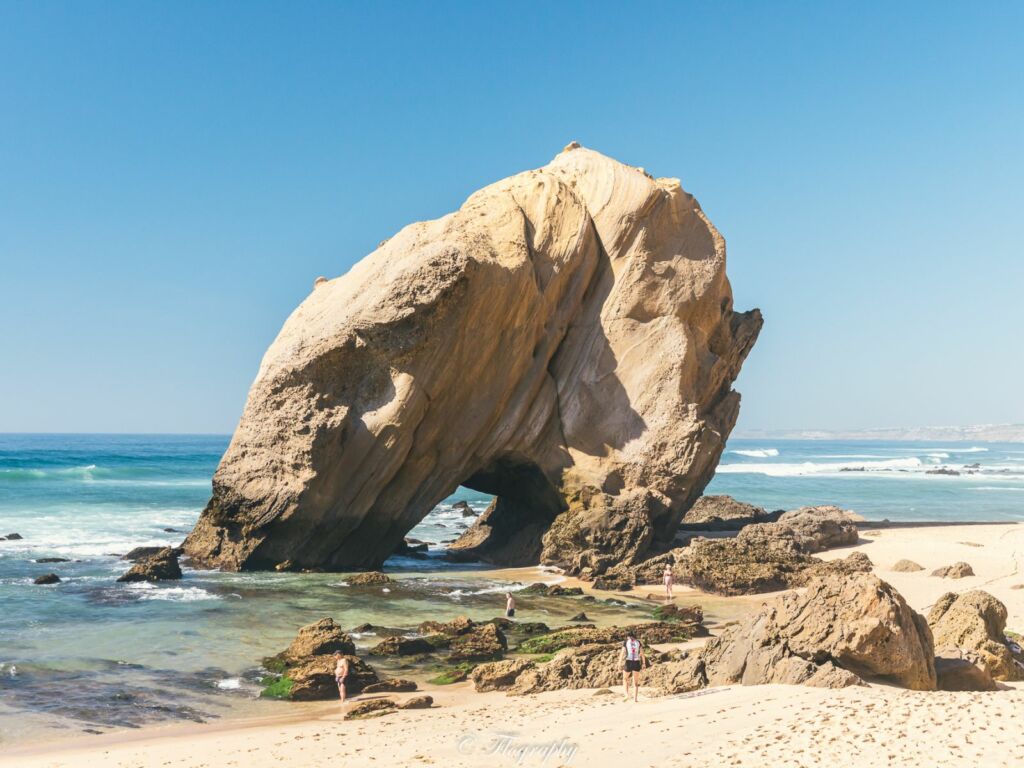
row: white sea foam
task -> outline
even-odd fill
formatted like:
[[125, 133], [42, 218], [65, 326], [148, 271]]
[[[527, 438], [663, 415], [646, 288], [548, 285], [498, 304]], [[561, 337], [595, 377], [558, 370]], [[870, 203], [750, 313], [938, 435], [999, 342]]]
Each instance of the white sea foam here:
[[456, 589], [449, 593], [447, 597], [458, 599], [468, 596], [492, 594], [503, 594], [507, 592], [517, 592], [526, 588], [526, 584], [516, 583], [495, 586], [477, 589]]
[[229, 678], [216, 681], [215, 685], [218, 689], [225, 690], [237, 690], [242, 687], [242, 683], [241, 679], [236, 677], [237, 678]]
[[139, 600], [158, 600], [178, 602], [190, 602], [208, 600], [217, 600], [221, 597], [197, 587], [167, 587], [159, 586], [146, 582], [137, 582], [127, 585], [128, 589], [139, 593]]
[[908, 471], [918, 471], [925, 466], [921, 460], [915, 457], [862, 462], [820, 463], [809, 462], [795, 463], [771, 463], [727, 464], [719, 465], [716, 472], [728, 474], [760, 474], [776, 477], [788, 477], [825, 474], [854, 473], [860, 474]]
[[737, 449], [729, 451], [731, 453], [753, 458], [765, 458], [776, 457], [779, 455], [779, 451], [774, 448], [768, 448], [764, 449]]
[[970, 488], [969, 490], [987, 492], [1000, 492], [1004, 491], [1009, 492], [1024, 492], [1024, 487], [1004, 486], [978, 486]]

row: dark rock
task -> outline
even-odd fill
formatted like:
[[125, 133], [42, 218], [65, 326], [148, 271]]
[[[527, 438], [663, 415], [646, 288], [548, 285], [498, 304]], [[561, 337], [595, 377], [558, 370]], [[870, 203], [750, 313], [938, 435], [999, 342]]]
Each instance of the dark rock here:
[[351, 586], [359, 586], [385, 584], [392, 583], [392, 579], [384, 573], [377, 571], [369, 571], [365, 572], [352, 574], [346, 577], [345, 581]]
[[396, 636], [386, 638], [368, 652], [372, 656], [406, 656], [432, 653], [436, 647], [428, 640], [424, 638], [413, 638]]
[[457, 636], [451, 644], [450, 662], [490, 661], [500, 659], [507, 648], [507, 641], [505, 636], [494, 624], [484, 624], [476, 627], [470, 632]]
[[131, 550], [120, 559], [135, 562], [144, 558], [148, 558], [158, 554], [167, 548], [164, 546], [140, 546]]
[[587, 617], [585, 613], [581, 612], [569, 619], [569, 621], [574, 622], [589, 622], [589, 618]]
[[49, 585], [61, 582], [60, 577], [54, 573], [49, 573], [36, 577], [33, 582], [35, 585]]
[[173, 533], [183, 533], [184, 531], [168, 527], [161, 529], [164, 531], [162, 532]]
[[21, 540], [24, 538], [18, 533], [9, 533], [5, 538], [12, 541], [17, 540]]
[[45, 557], [41, 558], [37, 558], [34, 562], [41, 564], [53, 563], [70, 562], [69, 558], [55, 557]]
[[633, 587], [631, 581], [626, 578], [619, 578], [612, 576], [602, 576], [596, 578], [593, 582], [592, 587], [597, 590], [608, 591], [630, 591]]
[[[288, 669], [286, 673], [287, 677], [293, 681], [288, 698], [294, 701], [332, 700], [340, 697], [334, 675], [336, 661], [333, 655], [309, 656]], [[346, 679], [346, 694], [351, 695], [359, 694], [366, 686], [379, 682], [378, 677], [374, 669], [356, 656], [350, 654], [347, 658], [349, 665], [349, 673]]]
[[473, 631], [478, 625], [466, 616], [459, 616], [454, 619], [445, 623], [433, 621], [426, 621], [421, 623], [418, 628], [419, 632], [423, 634], [437, 633], [451, 636], [462, 635]]
[[459, 501], [454, 504], [452, 508], [461, 512], [462, 517], [476, 517], [477, 513], [464, 501]]
[[979, 658], [974, 654], [955, 647], [953, 648], [943, 648], [936, 651], [935, 664], [938, 690], [949, 691], [994, 691], [998, 689], [998, 685]]
[[178, 561], [178, 555], [175, 549], [169, 548], [164, 548], [154, 555], [140, 559], [124, 574], [116, 580], [120, 582], [126, 582], [171, 580], [180, 579], [182, 574]]
[[787, 589], [793, 576], [818, 561], [800, 551], [792, 539], [771, 537], [751, 539], [738, 537], [734, 539], [695, 539], [688, 547], [674, 551], [678, 556], [673, 572], [677, 581], [714, 594], [729, 595], [752, 594]]
[[924, 474], [931, 475], [959, 476], [961, 473], [959, 471], [948, 468], [935, 468], [937, 469], [927, 470]]
[[737, 531], [747, 525], [755, 523], [774, 522], [783, 513], [782, 509], [768, 514], [763, 508], [738, 501], [727, 495], [712, 495], [699, 498], [691, 509], [687, 511], [679, 528], [683, 531]]

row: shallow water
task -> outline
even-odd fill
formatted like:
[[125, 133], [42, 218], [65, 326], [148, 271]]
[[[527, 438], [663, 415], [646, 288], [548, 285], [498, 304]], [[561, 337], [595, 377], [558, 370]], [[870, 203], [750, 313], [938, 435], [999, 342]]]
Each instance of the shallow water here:
[[[527, 575], [451, 566], [436, 557], [426, 561], [394, 558], [387, 565], [402, 581], [388, 587], [351, 588], [340, 574], [233, 574], [187, 570], [180, 583], [123, 585], [114, 581], [128, 566], [116, 556], [138, 545], [179, 544], [209, 497], [211, 476], [229, 438], [220, 436], [0, 436], [0, 535], [18, 531], [24, 539], [0, 542], [0, 739], [6, 742], [184, 719], [196, 720], [273, 711], [289, 705], [256, 700], [259, 660], [284, 648], [301, 625], [330, 615], [348, 629], [364, 622], [411, 629], [425, 619], [448, 619], [460, 613], [485, 620], [501, 613], [509, 583], [495, 576], [530, 581]], [[771, 509], [814, 503], [839, 503], [874, 519], [1024, 520], [1024, 445], [927, 445], [923, 444], [732, 441], [708, 492], [728, 493]], [[616, 607], [574, 600], [522, 596], [516, 618], [558, 625], [580, 609], [599, 624], [646, 618], [648, 606]], [[490, 498], [462, 489], [436, 509], [410, 536], [432, 543], [436, 554], [472, 522], [451, 506], [460, 499], [482, 512]], [[727, 618], [735, 606], [715, 601], [704, 605], [710, 618]], [[32, 578], [53, 570], [64, 580], [51, 588], [33, 585]], [[940, 466], [963, 472], [958, 476], [925, 474]], [[355, 638], [363, 649], [377, 642], [376, 636]], [[43, 557], [66, 557], [69, 562], [37, 563]]]

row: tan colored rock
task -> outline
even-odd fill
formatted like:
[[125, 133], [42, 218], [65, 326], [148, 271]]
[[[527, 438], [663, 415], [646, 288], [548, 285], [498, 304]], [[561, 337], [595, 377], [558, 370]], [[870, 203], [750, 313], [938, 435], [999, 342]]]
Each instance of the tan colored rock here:
[[346, 581], [349, 586], [368, 586], [393, 583], [393, 581], [390, 577], [383, 573], [378, 571], [369, 571], [353, 574], [347, 577]]
[[367, 719], [393, 713], [397, 710], [398, 705], [395, 700], [388, 698], [381, 698], [357, 702], [344, 714], [344, 720], [350, 720]]
[[501, 563], [542, 562], [596, 575], [616, 563], [637, 563], [653, 544], [670, 542], [682, 517], [710, 480], [738, 413], [739, 395], [730, 388], [762, 325], [759, 312], [735, 313], [726, 272], [724, 240], [676, 179], [658, 179], [585, 148], [571, 148], [540, 169], [516, 175], [478, 191], [454, 214], [404, 228], [341, 277], [320, 283], [293, 313], [265, 355], [236, 431], [214, 477], [212, 497], [184, 547], [197, 566], [262, 570], [290, 560], [292, 567], [341, 570], [379, 567], [416, 523], [460, 484], [497, 496], [494, 509], [474, 524], [466, 554]]
[[474, 668], [470, 674], [471, 679], [477, 692], [484, 692], [511, 689], [519, 675], [535, 666], [533, 662], [523, 659], [507, 659], [500, 661], [481, 664]]
[[883, 680], [916, 690], [935, 690], [936, 681], [931, 633], [923, 617], [915, 613], [893, 587], [867, 573], [847, 576], [829, 576], [813, 580], [803, 594], [789, 593], [763, 606], [761, 610], [725, 630], [719, 637], [712, 639], [701, 653], [709, 685], [784, 683], [794, 683], [832, 687], [856, 684], [859, 678]]
[[487, 661], [500, 659], [507, 648], [507, 641], [505, 636], [498, 627], [489, 623], [477, 626], [470, 631], [457, 636], [451, 641], [449, 662], [454, 663], [469, 661]]
[[782, 510], [768, 513], [763, 508], [739, 501], [727, 495], [706, 495], [698, 499], [691, 509], [685, 513], [680, 530], [718, 531], [733, 530], [737, 531], [747, 525], [766, 522], [774, 522], [781, 516]]
[[800, 551], [806, 554], [814, 554], [828, 549], [855, 544], [858, 538], [855, 515], [835, 506], [803, 507], [783, 513], [776, 522], [751, 525], [745, 527], [737, 534], [739, 539], [753, 540], [767, 537], [793, 540]]
[[750, 594], [775, 591], [787, 588], [799, 573], [811, 565], [820, 561], [800, 551], [792, 538], [780, 536], [748, 537], [737, 536], [733, 539], [711, 539], [697, 538], [687, 547], [675, 550], [676, 557], [673, 572], [676, 580], [714, 594], [731, 595]]
[[[289, 699], [296, 701], [329, 700], [338, 698], [339, 694], [334, 675], [336, 661], [333, 655], [319, 655], [305, 658], [287, 670], [286, 675], [294, 681], [289, 694]], [[354, 655], [348, 655], [349, 673], [346, 679], [346, 691], [350, 696], [359, 693], [367, 686], [380, 681], [374, 669]]]
[[965, 562], [961, 561], [953, 564], [939, 568], [933, 571], [931, 576], [936, 577], [958, 579], [975, 575], [971, 566]]
[[924, 567], [915, 562], [907, 559], [901, 559], [892, 566], [892, 570], [895, 572], [915, 572], [924, 570]]
[[938, 690], [949, 691], [997, 691], [998, 686], [978, 654], [955, 647], [949, 647], [936, 650], [935, 664]]
[[398, 709], [423, 709], [432, 708], [434, 701], [432, 697], [428, 695], [422, 695], [418, 696], [410, 697], [399, 704]]
[[1005, 634], [1007, 615], [1006, 607], [997, 599], [983, 590], [972, 590], [962, 594], [946, 593], [935, 602], [928, 616], [928, 621], [937, 647], [957, 649], [962, 652], [972, 655], [972, 659], [994, 679], [1006, 681], [1024, 680], [1024, 657], [1016, 657], [1007, 645]]
[[335, 652], [340, 652], [345, 655], [355, 655], [355, 647], [351, 637], [329, 617], [299, 629], [296, 637], [282, 655], [282, 659], [289, 663], [293, 663], [309, 656], [331, 654]]

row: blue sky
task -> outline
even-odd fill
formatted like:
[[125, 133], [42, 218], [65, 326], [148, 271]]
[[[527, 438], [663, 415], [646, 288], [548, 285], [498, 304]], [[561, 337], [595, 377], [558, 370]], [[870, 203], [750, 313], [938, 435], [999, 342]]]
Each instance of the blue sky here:
[[726, 237], [737, 308], [762, 307], [767, 326], [738, 383], [744, 397], [740, 428], [831, 428], [1024, 421], [1021, 301], [1024, 283], [1020, 205], [1024, 199], [1024, 5], [1017, 3], [333, 3], [0, 2], [0, 431], [232, 431], [263, 351], [318, 274], [337, 276], [403, 225], [451, 211], [479, 186], [546, 162], [572, 139], [662, 176], [679, 176]]

